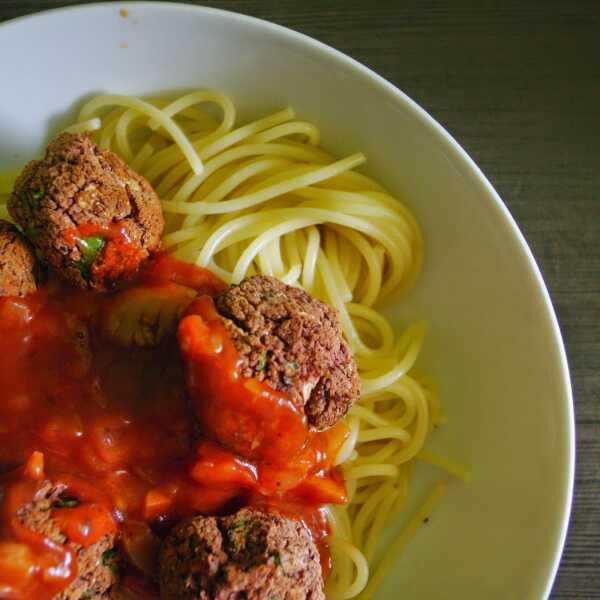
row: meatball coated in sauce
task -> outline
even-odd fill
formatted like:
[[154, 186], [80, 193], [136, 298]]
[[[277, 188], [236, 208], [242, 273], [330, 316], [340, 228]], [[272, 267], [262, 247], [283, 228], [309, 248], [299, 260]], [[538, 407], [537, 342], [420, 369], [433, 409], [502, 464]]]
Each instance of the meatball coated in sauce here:
[[148, 182], [132, 170], [113, 152], [100, 150], [88, 136], [63, 133], [50, 143], [43, 160], [29, 163], [17, 180], [9, 202], [9, 212], [34, 244], [43, 259], [65, 278], [80, 288], [104, 291], [111, 288], [120, 280], [131, 276], [150, 253], [159, 249], [164, 223], [160, 201]]
[[65, 487], [46, 482], [36, 494], [32, 502], [25, 506], [17, 512], [17, 517], [23, 526], [57, 543], [63, 544], [67, 543], [75, 552], [77, 559], [78, 574], [74, 581], [61, 593], [53, 597], [53, 600], [98, 600], [108, 598], [110, 589], [116, 581], [115, 557], [116, 553], [114, 549], [115, 534], [106, 534], [95, 543], [87, 547], [69, 542], [52, 517], [52, 508], [67, 506], [73, 503], [73, 499], [64, 499]]
[[240, 356], [243, 376], [257, 378], [275, 389], [289, 394], [293, 402], [304, 409], [310, 429], [325, 430], [344, 417], [358, 397], [360, 384], [355, 363], [343, 336], [337, 314], [333, 308], [313, 298], [301, 289], [289, 286], [271, 277], [255, 276], [229, 288], [215, 298], [215, 304]]
[[229, 517], [196, 517], [178, 524], [164, 541], [160, 556], [160, 587], [162, 600], [266, 600], [276, 598], [280, 600], [324, 600], [323, 581], [318, 551], [308, 531], [302, 523], [279, 515], [246, 508]]
[[34, 252], [32, 247], [25, 237], [9, 222], [0, 220], [0, 296], [24, 296], [37, 290], [34, 273], [36, 261]]

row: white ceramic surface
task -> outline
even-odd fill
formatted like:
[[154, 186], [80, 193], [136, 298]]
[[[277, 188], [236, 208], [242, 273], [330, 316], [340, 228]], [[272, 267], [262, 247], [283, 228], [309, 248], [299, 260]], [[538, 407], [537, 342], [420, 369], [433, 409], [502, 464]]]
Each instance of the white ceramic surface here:
[[[180, 88], [217, 87], [232, 95], [245, 118], [292, 104], [300, 116], [321, 125], [324, 145], [340, 154], [360, 149], [368, 155], [367, 172], [379, 178], [411, 207], [423, 227], [427, 252], [424, 271], [413, 294], [390, 310], [399, 323], [419, 317], [431, 325], [421, 364], [438, 378], [448, 422], [430, 444], [472, 465], [473, 481], [469, 486], [454, 482], [431, 520], [401, 557], [377, 599], [540, 600], [548, 595], [563, 546], [571, 500], [574, 465], [573, 410], [566, 359], [555, 316], [537, 266], [511, 216], [487, 180], [455, 141], [419, 107], [385, 80], [340, 53], [306, 37], [274, 25], [227, 12], [169, 4], [127, 3], [58, 10], [0, 25], [0, 168], [20, 163], [29, 158], [83, 96], [102, 91], [139, 94]], [[417, 500], [434, 472], [425, 466], [418, 473], [413, 495]], [[121, 7], [130, 11], [126, 19], [118, 14]]]

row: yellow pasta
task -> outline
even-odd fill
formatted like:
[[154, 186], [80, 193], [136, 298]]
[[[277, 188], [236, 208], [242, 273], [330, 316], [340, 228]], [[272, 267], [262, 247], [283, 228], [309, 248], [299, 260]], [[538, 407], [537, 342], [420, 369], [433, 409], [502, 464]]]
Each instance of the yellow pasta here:
[[[118, 153], [151, 182], [162, 199], [167, 224], [163, 247], [179, 258], [210, 269], [230, 284], [257, 273], [272, 275], [301, 288], [337, 308], [346, 338], [356, 359], [362, 383], [362, 397], [347, 417], [349, 435], [337, 458], [346, 479], [349, 505], [328, 507], [333, 568], [327, 584], [328, 600], [369, 599], [393, 564], [394, 557], [403, 549], [443, 493], [446, 484], [438, 483], [402, 533], [386, 550], [379, 546], [380, 534], [404, 509], [414, 465], [419, 459], [467, 482], [470, 472], [457, 462], [423, 448], [428, 435], [443, 419], [434, 386], [414, 368], [426, 333], [421, 323], [408, 324], [399, 335], [377, 308], [389, 297], [411, 287], [421, 268], [424, 244], [417, 222], [406, 207], [377, 182], [354, 170], [367, 160], [359, 151], [338, 160], [319, 147], [321, 133], [314, 124], [298, 120], [290, 107], [238, 127], [234, 104], [223, 92], [201, 90], [170, 100], [103, 95], [86, 102], [70, 131], [89, 130], [100, 145]], [[0, 179], [0, 213], [11, 186], [10, 176]]]

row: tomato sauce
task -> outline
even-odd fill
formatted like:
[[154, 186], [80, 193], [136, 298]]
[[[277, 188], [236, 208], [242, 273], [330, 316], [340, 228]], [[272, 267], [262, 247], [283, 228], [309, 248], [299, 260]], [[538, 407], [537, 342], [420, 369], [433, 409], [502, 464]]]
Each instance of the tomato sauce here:
[[170, 335], [154, 348], [124, 347], [108, 339], [101, 326], [116, 297], [73, 290], [54, 280], [28, 298], [0, 298], [0, 561], [0, 598], [51, 599], [78, 575], [74, 550], [24, 528], [15, 516], [45, 481], [64, 485], [79, 503], [52, 509], [52, 519], [75, 544], [90, 545], [109, 532], [118, 531], [119, 544], [128, 561], [122, 584], [135, 588], [141, 597], [156, 597], [155, 564], [160, 539], [176, 520], [196, 514], [226, 514], [248, 505], [276, 508], [305, 522], [322, 548], [325, 568], [329, 562], [323, 541], [328, 532], [320, 505], [346, 502], [345, 485], [332, 463], [348, 432], [342, 424], [320, 434], [309, 434], [302, 412], [285, 396], [254, 380], [241, 377], [235, 350], [215, 312], [211, 297], [225, 285], [209, 272], [160, 255], [151, 261], [130, 288], [141, 287], [137, 299], [162, 286], [163, 296], [173, 287], [186, 286], [199, 294], [180, 323], [177, 336]]

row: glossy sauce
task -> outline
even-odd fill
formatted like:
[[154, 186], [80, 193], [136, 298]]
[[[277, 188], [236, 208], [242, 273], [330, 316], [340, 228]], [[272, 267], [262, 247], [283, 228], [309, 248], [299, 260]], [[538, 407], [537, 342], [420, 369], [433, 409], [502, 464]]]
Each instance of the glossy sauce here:
[[[240, 377], [234, 348], [220, 322], [216, 320], [210, 297], [225, 285], [208, 272], [159, 255], [138, 277], [140, 287], [184, 285], [203, 295], [190, 306], [178, 329], [185, 362], [181, 358], [174, 334], [154, 349], [123, 348], [101, 337], [99, 325], [111, 308], [111, 297], [73, 291], [54, 281], [29, 298], [0, 298], [0, 478], [3, 494], [0, 504], [0, 597], [49, 600], [76, 577], [76, 562], [71, 547], [53, 543], [21, 526], [15, 516], [46, 480], [62, 484], [81, 502], [75, 507], [53, 508], [52, 518], [74, 543], [89, 545], [116, 528], [130, 563], [122, 582], [148, 598], [156, 594], [155, 583], [143, 573], [150, 572], [160, 538], [179, 518], [199, 514], [225, 514], [246, 505], [273, 507], [305, 521], [320, 544], [328, 532], [320, 507], [324, 503], [345, 501], [345, 485], [331, 464], [348, 431], [340, 425], [322, 434], [309, 434], [301, 412], [287, 398], [256, 381]], [[329, 562], [322, 543], [324, 566]], [[235, 429], [241, 415], [244, 427]]]

